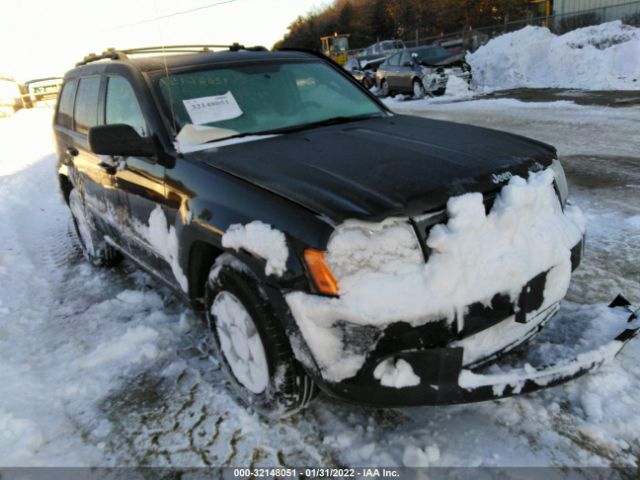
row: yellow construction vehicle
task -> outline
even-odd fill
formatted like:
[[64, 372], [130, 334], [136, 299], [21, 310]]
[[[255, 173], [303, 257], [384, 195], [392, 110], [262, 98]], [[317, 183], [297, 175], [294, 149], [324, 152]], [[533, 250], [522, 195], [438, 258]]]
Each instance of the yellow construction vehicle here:
[[349, 44], [349, 34], [338, 34], [337, 32], [330, 36], [321, 37], [322, 47], [322, 52], [339, 64], [343, 66], [346, 64], [348, 56]]

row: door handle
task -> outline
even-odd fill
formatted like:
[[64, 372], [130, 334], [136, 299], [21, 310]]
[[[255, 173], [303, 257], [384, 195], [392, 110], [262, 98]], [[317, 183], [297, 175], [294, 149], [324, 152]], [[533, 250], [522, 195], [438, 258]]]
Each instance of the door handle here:
[[69, 156], [74, 157], [78, 156], [79, 155], [79, 151], [74, 146], [70, 146], [66, 148], [66, 152]]

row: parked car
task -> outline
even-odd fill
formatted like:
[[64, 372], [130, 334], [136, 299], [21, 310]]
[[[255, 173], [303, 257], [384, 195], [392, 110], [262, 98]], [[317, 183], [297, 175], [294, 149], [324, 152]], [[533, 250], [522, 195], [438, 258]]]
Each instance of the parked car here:
[[[54, 116], [58, 180], [85, 257], [96, 266], [115, 265], [124, 255], [167, 285], [204, 317], [214, 349], [235, 393], [259, 412], [277, 417], [305, 406], [319, 389], [336, 398], [377, 406], [440, 404], [494, 399], [561, 383], [599, 365], [597, 354], [565, 359], [548, 368], [527, 366], [495, 375], [477, 375], [474, 369], [529, 339], [554, 315], [582, 254], [584, 228], [574, 207], [567, 204], [567, 184], [554, 147], [523, 137], [467, 125], [394, 114], [344, 70], [318, 54], [296, 51], [268, 52], [234, 45], [224, 53], [197, 46], [194, 53], [153, 56], [171, 48], [115, 51], [88, 57], [66, 73]], [[617, 351], [638, 331], [629, 328], [606, 353]], [[467, 255], [468, 263], [452, 260], [456, 254]], [[463, 248], [452, 233], [465, 237]]]
[[36, 79], [24, 82], [28, 92], [30, 101], [33, 106], [42, 105], [46, 105], [53, 106], [57, 97], [62, 82], [62, 78], [56, 77], [49, 77], [45, 78]]
[[23, 108], [24, 104], [23, 104], [20, 86], [13, 78], [7, 77], [0, 77], [0, 116], [8, 116]]
[[464, 53], [453, 54], [444, 47], [437, 45], [418, 47], [409, 49], [416, 62], [422, 65], [432, 67], [444, 67], [448, 75], [454, 75], [463, 79], [470, 83], [472, 74], [470, 65], [466, 62]]
[[371, 45], [358, 52], [358, 58], [363, 69], [377, 70], [378, 67], [388, 58], [392, 55], [407, 48], [402, 40], [384, 40]]
[[358, 58], [354, 57], [349, 57], [344, 67], [356, 80], [366, 88], [370, 89], [376, 85], [376, 75], [374, 70], [367, 68], [363, 68]]
[[362, 54], [363, 57], [370, 56], [380, 56], [387, 57], [402, 50], [406, 50], [406, 46], [402, 40], [385, 40], [373, 44], [365, 48]]
[[414, 55], [408, 49], [393, 55], [380, 65], [376, 73], [376, 84], [383, 98], [396, 93], [412, 95], [416, 98], [423, 98], [426, 94], [435, 95], [441, 95], [445, 93], [448, 77], [443, 67], [434, 67], [422, 65]]

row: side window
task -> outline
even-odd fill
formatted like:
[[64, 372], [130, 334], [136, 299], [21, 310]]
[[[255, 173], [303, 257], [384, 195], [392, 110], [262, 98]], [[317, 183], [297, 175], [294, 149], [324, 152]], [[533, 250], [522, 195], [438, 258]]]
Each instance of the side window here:
[[74, 115], [74, 129], [80, 133], [88, 133], [88, 129], [98, 124], [98, 110], [100, 81], [100, 77], [88, 77], [81, 79], [78, 87], [78, 91], [75, 104]]
[[411, 64], [411, 55], [407, 52], [403, 53], [402, 54], [400, 60], [400, 65], [403, 66], [408, 65], [406, 64]]
[[115, 76], [109, 78], [107, 87], [105, 119], [107, 124], [126, 124], [131, 126], [143, 137], [149, 135], [149, 131], [134, 91], [131, 85], [125, 78]]
[[389, 65], [392, 66], [399, 66], [400, 54], [396, 54], [392, 56], [387, 60]]
[[73, 106], [77, 84], [77, 80], [73, 79], [65, 83], [60, 94], [60, 99], [56, 116], [56, 124], [63, 127], [71, 129], [72, 128]]

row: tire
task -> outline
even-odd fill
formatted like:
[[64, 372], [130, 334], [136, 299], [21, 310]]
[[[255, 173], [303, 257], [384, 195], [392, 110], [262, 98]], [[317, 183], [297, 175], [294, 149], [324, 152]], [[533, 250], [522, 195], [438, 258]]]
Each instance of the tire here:
[[[247, 269], [239, 268], [236, 258], [225, 254], [216, 263], [212, 269], [205, 291], [206, 318], [212, 335], [215, 352], [230, 382], [233, 392], [242, 402], [267, 418], [280, 418], [294, 413], [305, 407], [315, 395], [316, 388], [312, 380], [294, 357], [288, 338], [259, 282]], [[235, 259], [225, 263], [225, 257]]]
[[417, 78], [415, 78], [412, 83], [412, 89], [414, 98], [419, 99], [425, 98], [426, 92], [421, 80]]
[[96, 266], [111, 266], [117, 264], [121, 259], [120, 253], [106, 242], [103, 235], [97, 230], [94, 220], [85, 207], [84, 203], [76, 189], [72, 189], [69, 195], [69, 207], [71, 211], [74, 227], [80, 247], [85, 258], [91, 263]]
[[382, 97], [385, 98], [389, 96], [391, 94], [388, 82], [384, 79], [383, 79], [380, 84], [380, 92]]

